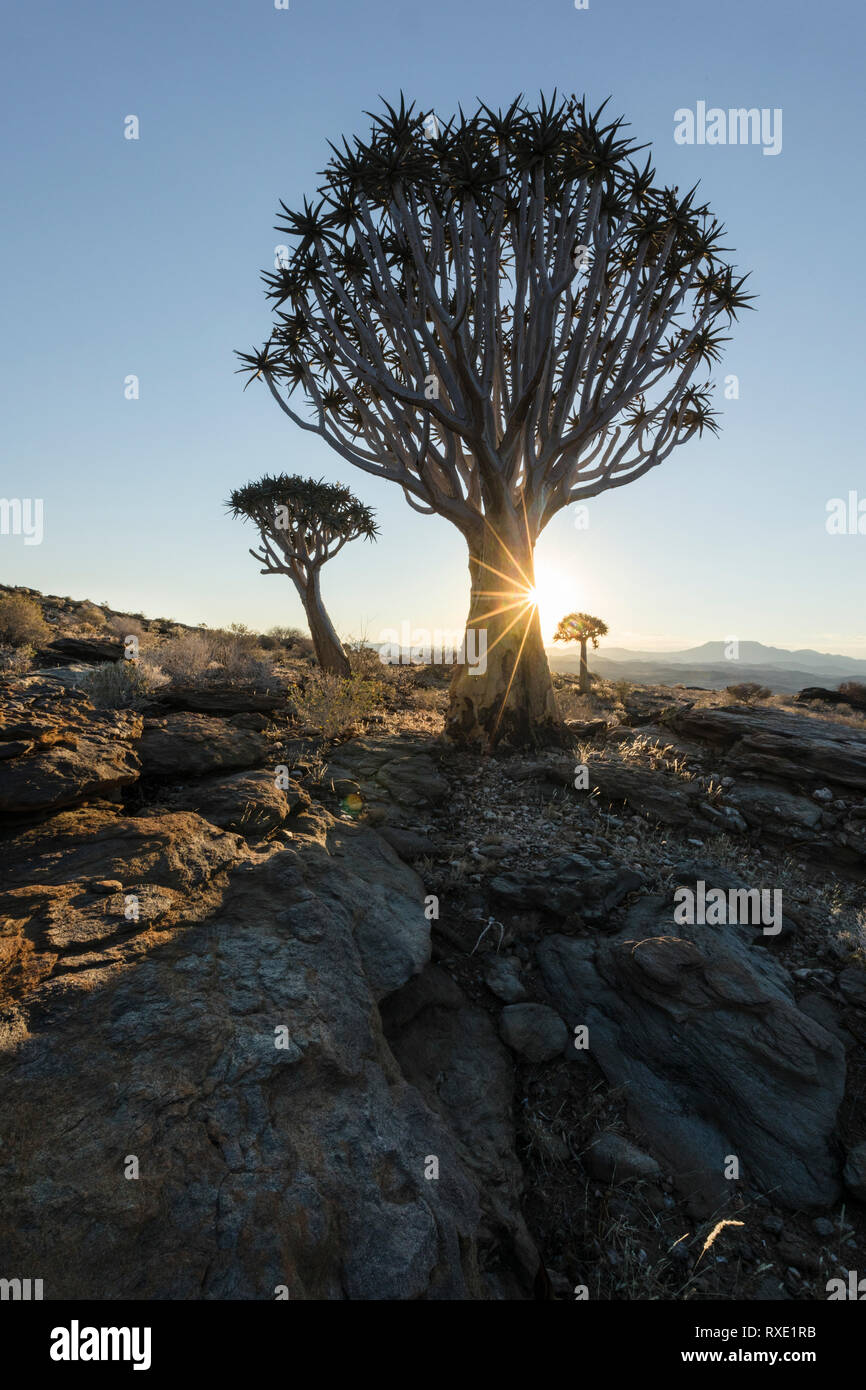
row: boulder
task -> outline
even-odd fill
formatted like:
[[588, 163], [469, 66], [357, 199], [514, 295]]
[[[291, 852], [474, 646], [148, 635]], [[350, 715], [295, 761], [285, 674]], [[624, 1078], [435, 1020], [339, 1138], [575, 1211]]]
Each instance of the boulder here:
[[843, 724], [837, 724], [788, 711], [756, 709], [737, 705], [728, 707], [703, 708], [691, 707], [667, 715], [664, 723], [687, 736], [707, 741], [726, 751], [730, 765], [810, 792], [815, 786], [834, 785], [866, 792], [866, 734]]
[[37, 653], [35, 660], [39, 666], [67, 666], [78, 662], [93, 665], [120, 661], [124, 656], [124, 645], [122, 641], [112, 641], [96, 639], [58, 638]]
[[213, 683], [194, 685], [180, 685], [172, 683], [155, 691], [149, 700], [152, 706], [172, 710], [229, 715], [243, 713], [270, 713], [287, 708], [287, 695], [285, 689], [263, 691], [256, 686], [225, 683]]
[[146, 720], [139, 748], [143, 776], [178, 779], [190, 776], [204, 776], [222, 769], [249, 768], [264, 764], [278, 764], [272, 743], [262, 734], [233, 726], [218, 718], [196, 713], [186, 712]]
[[661, 1169], [656, 1160], [618, 1133], [607, 1131], [592, 1142], [583, 1159], [592, 1176], [606, 1183], [616, 1183], [634, 1179], [652, 1180], [661, 1176]]
[[590, 1051], [611, 1085], [624, 1088], [632, 1124], [665, 1161], [683, 1191], [709, 1211], [734, 1190], [724, 1171], [730, 1156], [738, 1157], [742, 1181], [774, 1196], [775, 1202], [792, 1208], [828, 1206], [838, 1197], [840, 1176], [830, 1143], [845, 1081], [844, 1049], [838, 1039], [796, 1007], [787, 974], [767, 951], [752, 948], [753, 930], [732, 923], [724, 926], [674, 925], [672, 900], [656, 896], [637, 902], [620, 933], [597, 942], [551, 936], [537, 948], [547, 994], [569, 1026], [588, 1025]]
[[365, 806], [389, 808], [389, 823], [412, 829], [417, 812], [441, 803], [448, 796], [449, 784], [439, 770], [430, 750], [429, 739], [392, 736], [379, 738], [366, 737], [349, 740], [335, 749], [326, 771], [326, 782], [336, 786], [342, 781], [350, 782], [357, 786]]
[[137, 744], [142, 728], [141, 716], [130, 711], [96, 710], [83, 693], [67, 691], [55, 682], [35, 683], [26, 680], [6, 688], [0, 720], [0, 741], [5, 747], [5, 755], [0, 763], [0, 816], [35, 816], [95, 798], [112, 798], [139, 778], [140, 770]]
[[851, 691], [832, 690], [819, 687], [808, 687], [801, 690], [795, 697], [797, 701], [803, 703], [815, 700], [833, 704], [846, 704], [856, 709], [866, 710], [866, 697]]
[[520, 961], [515, 957], [495, 954], [486, 961], [484, 969], [484, 980], [491, 992], [506, 1003], [517, 1003], [526, 999], [527, 991], [520, 974]]
[[171, 808], [194, 810], [214, 825], [237, 830], [244, 835], [261, 836], [283, 824], [295, 809], [304, 809], [310, 805], [310, 799], [298, 784], [290, 779], [286, 788], [277, 785], [273, 768], [234, 773], [222, 778], [208, 778], [169, 793], [166, 799]]
[[253, 855], [241, 841], [188, 813], [111, 821], [110, 813], [90, 808], [56, 818], [57, 840], [24, 838], [11, 855], [13, 878], [34, 908], [60, 886], [83, 895], [104, 879], [183, 896], [183, 910], [167, 931], [130, 924], [140, 945], [136, 955], [117, 953], [110, 971], [95, 964], [114, 939], [95, 932], [113, 909], [113, 895], [99, 890], [64, 920], [83, 931], [49, 943], [56, 965], [79, 982], [75, 994], [51, 993], [52, 978], [35, 978], [31, 956], [7, 984], [0, 1075], [4, 1128], [0, 1157], [0, 1224], [8, 1267], [25, 1269], [36, 1258], [47, 1299], [271, 1300], [283, 1288], [292, 1300], [475, 1299], [524, 1295], [533, 1254], [515, 1202], [520, 1173], [512, 1148], [510, 1063], [483, 1012], [414, 1050], [424, 1093], [402, 1075], [382, 1032], [376, 1001], [404, 985], [430, 952], [420, 881], [374, 833], [332, 820], [320, 835]]
[[543, 1062], [562, 1055], [568, 1040], [568, 1031], [561, 1017], [551, 1007], [542, 1004], [526, 1002], [511, 1004], [504, 1008], [500, 1017], [500, 1034], [504, 1042], [521, 1057], [530, 1062]]

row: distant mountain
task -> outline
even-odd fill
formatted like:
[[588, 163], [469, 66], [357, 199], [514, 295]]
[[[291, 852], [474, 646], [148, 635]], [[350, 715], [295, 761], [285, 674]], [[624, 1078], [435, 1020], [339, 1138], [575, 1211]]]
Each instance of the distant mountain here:
[[[835, 686], [845, 679], [866, 679], [866, 660], [802, 649], [794, 651], [772, 647], [753, 641], [740, 641], [737, 660], [725, 659], [728, 643], [714, 640], [693, 648], [670, 652], [651, 652], [601, 647], [590, 655], [590, 668], [609, 679], [627, 679], [637, 683], [669, 685], [680, 684], [719, 689], [731, 684], [753, 680], [781, 692], [797, 691], [805, 686], [820, 684]], [[573, 673], [579, 669], [579, 649], [572, 646], [547, 648], [552, 670], [562, 673]]]

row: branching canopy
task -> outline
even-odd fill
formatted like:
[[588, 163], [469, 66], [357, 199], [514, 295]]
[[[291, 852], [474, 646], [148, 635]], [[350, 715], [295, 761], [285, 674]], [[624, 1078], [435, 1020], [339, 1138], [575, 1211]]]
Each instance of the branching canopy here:
[[374, 540], [379, 531], [372, 512], [343, 485], [282, 474], [263, 478], [233, 491], [226, 505], [233, 515], [246, 517], [258, 527], [263, 551], [250, 550], [251, 555], [262, 563], [264, 573], [289, 573], [306, 584], [325, 561], [335, 556], [347, 542], [360, 536]]
[[524, 516], [534, 539], [560, 507], [632, 481], [663, 461], [675, 446], [716, 425], [708, 381], [696, 381], [700, 368], [717, 361], [725, 339], [718, 328], [752, 298], [722, 256], [723, 228], [692, 190], [656, 186], [652, 165], [634, 162], [640, 148], [624, 135], [624, 122], [557, 95], [532, 110], [519, 97], [505, 113], [486, 107], [443, 123], [401, 104], [374, 116], [370, 137], [334, 146], [315, 202], [283, 211], [277, 230], [292, 242], [284, 264], [263, 276], [275, 311], [274, 328], [262, 350], [238, 354], [250, 379], [262, 377], [283, 410], [298, 426], [319, 433], [347, 462], [399, 484], [415, 509], [446, 515], [473, 541], [487, 512], [509, 506]]
[[604, 621], [586, 613], [571, 613], [562, 619], [556, 629], [553, 640], [563, 642], [579, 642], [583, 644], [591, 639], [593, 645], [593, 649], [597, 649], [600, 638], [608, 635], [608, 626]]

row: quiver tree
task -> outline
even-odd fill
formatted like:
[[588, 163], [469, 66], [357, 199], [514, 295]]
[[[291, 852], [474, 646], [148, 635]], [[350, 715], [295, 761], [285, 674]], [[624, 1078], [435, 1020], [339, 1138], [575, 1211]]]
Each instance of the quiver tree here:
[[372, 475], [394, 481], [416, 511], [448, 517], [467, 540], [471, 581], [470, 627], [487, 628], [487, 674], [456, 667], [446, 727], [453, 736], [490, 743], [503, 735], [515, 744], [535, 740], [554, 730], [556, 709], [533, 593], [533, 552], [539, 533], [562, 508], [637, 479], [714, 422], [709, 381], [698, 382], [699, 368], [717, 360], [723, 340], [717, 328], [751, 297], [720, 256], [722, 227], [692, 191], [656, 186], [652, 166], [633, 162], [639, 148], [623, 135], [623, 122], [588, 112], [583, 101], [554, 99], [532, 110], [519, 99], [503, 114], [485, 106], [443, 124], [404, 105], [374, 116], [371, 135], [333, 148], [314, 203], [283, 211], [277, 229], [289, 242], [264, 280], [276, 313], [271, 335], [261, 350], [239, 355], [251, 379], [261, 378], [292, 422], [323, 437], [343, 458]]
[[227, 505], [233, 515], [246, 517], [258, 527], [262, 550], [250, 549], [250, 554], [263, 565], [262, 574], [287, 574], [293, 581], [303, 604], [317, 657], [322, 669], [345, 677], [351, 673], [348, 660], [321, 597], [320, 572], [324, 563], [335, 556], [347, 542], [360, 536], [373, 540], [379, 531], [371, 511], [344, 486], [289, 475], [267, 476], [232, 492]]
[[592, 641], [593, 649], [597, 649], [600, 638], [608, 635], [608, 628], [604, 621], [586, 613], [571, 613], [561, 620], [554, 634], [554, 642], [580, 642], [580, 664], [579, 687], [581, 693], [589, 693], [590, 687], [587, 660], [587, 642]]

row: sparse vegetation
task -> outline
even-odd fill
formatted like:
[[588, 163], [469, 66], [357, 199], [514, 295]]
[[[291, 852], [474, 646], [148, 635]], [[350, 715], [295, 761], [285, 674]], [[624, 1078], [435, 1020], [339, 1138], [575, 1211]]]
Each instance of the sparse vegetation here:
[[122, 641], [128, 637], [135, 637], [141, 641], [147, 636], [147, 631], [139, 619], [133, 616], [115, 615], [106, 621], [106, 632]]
[[96, 667], [85, 675], [79, 684], [79, 688], [87, 694], [96, 708], [111, 708], [118, 709], [132, 707], [143, 701], [154, 686], [161, 683], [159, 675], [138, 662], [127, 660], [121, 660], [115, 663], [108, 663]]
[[727, 686], [726, 691], [734, 701], [746, 703], [751, 705], [769, 699], [773, 693], [770, 688], [754, 682], [744, 682]]
[[51, 632], [42, 615], [41, 607], [36, 601], [25, 596], [12, 593], [7, 595], [0, 596], [0, 643], [15, 648], [37, 645], [50, 639]]
[[381, 708], [384, 691], [380, 682], [361, 677], [344, 678], [327, 672], [321, 672], [307, 682], [303, 688], [298, 685], [290, 686], [288, 694], [301, 723], [317, 730], [326, 741], [361, 725]]
[[0, 644], [0, 672], [7, 674], [22, 674], [30, 670], [33, 664], [35, 653], [33, 646], [28, 643], [17, 647], [5, 644]]
[[76, 619], [84, 628], [94, 631], [100, 631], [106, 624], [106, 615], [101, 608], [90, 602], [79, 603], [76, 613]]

